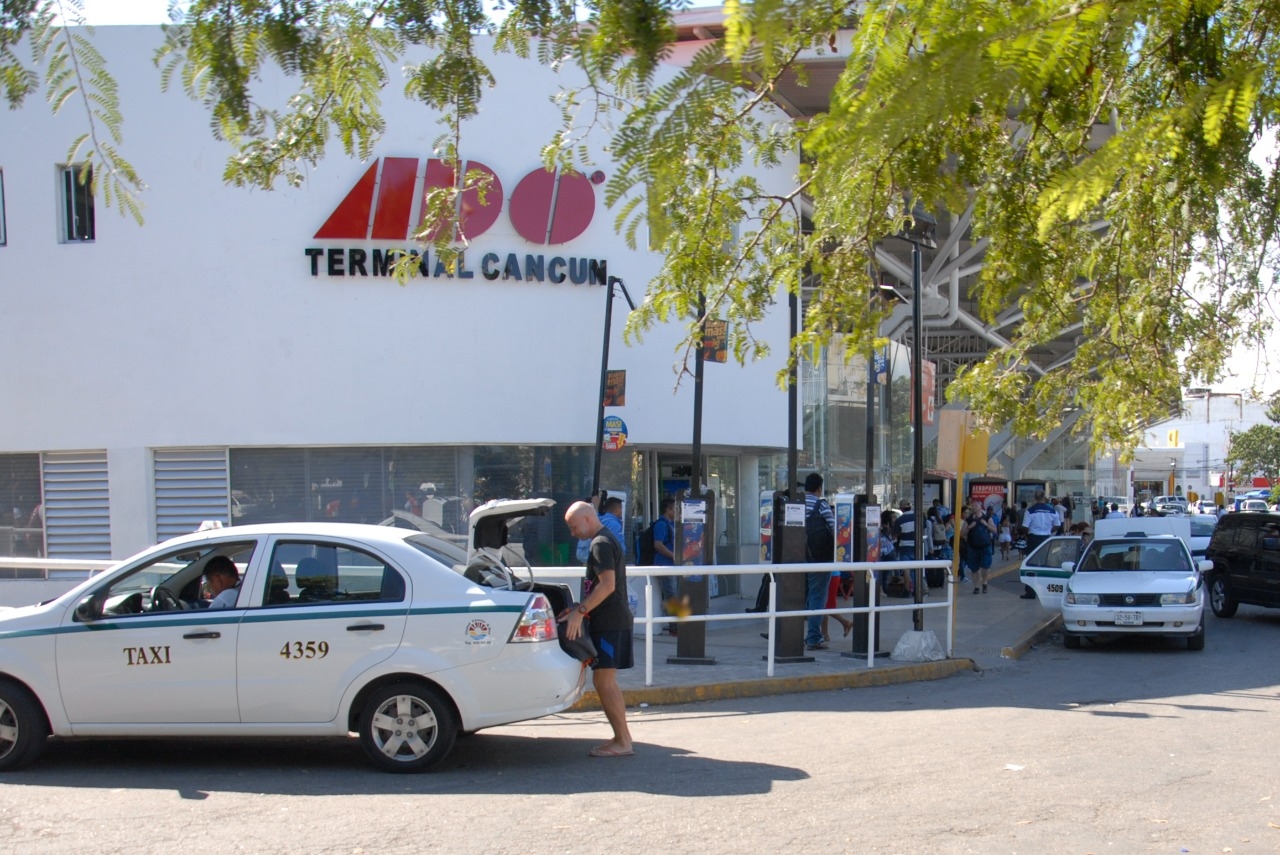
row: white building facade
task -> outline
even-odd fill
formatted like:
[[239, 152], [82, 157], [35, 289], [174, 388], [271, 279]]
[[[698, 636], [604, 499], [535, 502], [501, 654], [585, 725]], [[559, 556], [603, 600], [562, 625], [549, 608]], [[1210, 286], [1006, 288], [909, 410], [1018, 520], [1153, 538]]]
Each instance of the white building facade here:
[[[612, 167], [603, 136], [591, 141], [595, 162], [575, 176], [546, 173], [539, 148], [556, 132], [561, 115], [550, 99], [569, 81], [537, 63], [502, 54], [491, 59], [498, 83], [463, 130], [461, 152], [469, 168], [488, 170], [495, 181], [485, 206], [472, 199], [472, 234], [462, 268], [450, 274], [428, 252], [420, 275], [402, 286], [387, 274], [387, 264], [419, 219], [423, 188], [450, 178], [431, 150], [441, 128], [431, 110], [403, 99], [394, 83], [383, 94], [387, 131], [367, 163], [345, 157], [336, 145], [300, 188], [265, 192], [231, 188], [221, 178], [229, 147], [211, 137], [206, 110], [177, 91], [163, 92], [151, 57], [161, 35], [156, 27], [103, 27], [92, 37], [119, 83], [125, 116], [123, 152], [147, 183], [143, 227], [97, 201], [91, 208], [68, 174], [66, 151], [83, 126], [83, 114], [69, 106], [57, 117], [39, 97], [0, 115], [0, 348], [8, 369], [0, 377], [7, 414], [0, 424], [0, 553], [57, 557], [121, 557], [213, 518], [228, 523], [300, 518], [373, 521], [407, 509], [453, 531], [474, 502], [519, 495], [546, 495], [566, 501], [586, 496], [592, 479], [607, 279], [620, 278], [638, 302], [662, 261], [653, 251], [628, 249], [602, 199]], [[720, 494], [722, 560], [733, 560], [759, 542], [757, 498], [787, 444], [787, 396], [775, 380], [787, 350], [786, 299], [755, 331], [775, 356], [749, 365], [707, 365], [703, 408], [704, 479]], [[609, 369], [625, 371], [625, 404], [607, 411], [625, 421], [625, 448], [604, 452], [602, 487], [626, 494], [628, 521], [651, 515], [657, 498], [688, 483], [694, 385], [675, 374], [684, 321], [657, 327], [636, 345], [623, 342], [626, 301], [614, 300]], [[547, 522], [536, 559], [567, 564], [569, 545], [562, 525]]]
[[1136, 450], [1131, 460], [1123, 463], [1116, 454], [1103, 456], [1095, 460], [1097, 496], [1135, 497], [1144, 502], [1156, 495], [1194, 495], [1201, 500], [1225, 504], [1237, 493], [1253, 489], [1253, 482], [1236, 479], [1225, 461], [1230, 445], [1230, 436], [1259, 424], [1268, 424], [1265, 402], [1249, 400], [1242, 393], [1194, 389], [1185, 393], [1180, 416], [1154, 425], [1146, 431], [1143, 445]]

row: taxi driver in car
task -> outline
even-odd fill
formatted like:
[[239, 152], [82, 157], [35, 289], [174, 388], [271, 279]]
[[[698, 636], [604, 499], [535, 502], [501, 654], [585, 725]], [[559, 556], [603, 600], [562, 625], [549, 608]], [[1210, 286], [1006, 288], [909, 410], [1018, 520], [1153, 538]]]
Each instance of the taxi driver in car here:
[[207, 605], [208, 609], [224, 609], [233, 607], [238, 597], [239, 574], [234, 563], [229, 557], [221, 556], [212, 557], [203, 570], [207, 589], [212, 598]]

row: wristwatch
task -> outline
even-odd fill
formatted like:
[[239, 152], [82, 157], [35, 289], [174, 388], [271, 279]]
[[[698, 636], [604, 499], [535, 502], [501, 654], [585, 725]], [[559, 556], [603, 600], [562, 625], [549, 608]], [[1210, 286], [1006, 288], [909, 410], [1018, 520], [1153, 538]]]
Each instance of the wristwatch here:
[[577, 612], [582, 615], [585, 616], [589, 614], [588, 610], [585, 605], [579, 604], [577, 607]]

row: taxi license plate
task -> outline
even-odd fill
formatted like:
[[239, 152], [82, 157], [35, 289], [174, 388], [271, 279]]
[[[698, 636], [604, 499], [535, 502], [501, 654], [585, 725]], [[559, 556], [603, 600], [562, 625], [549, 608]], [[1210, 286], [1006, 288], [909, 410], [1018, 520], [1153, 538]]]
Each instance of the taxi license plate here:
[[1142, 612], [1115, 612], [1115, 624], [1123, 626], [1139, 626], [1143, 624]]

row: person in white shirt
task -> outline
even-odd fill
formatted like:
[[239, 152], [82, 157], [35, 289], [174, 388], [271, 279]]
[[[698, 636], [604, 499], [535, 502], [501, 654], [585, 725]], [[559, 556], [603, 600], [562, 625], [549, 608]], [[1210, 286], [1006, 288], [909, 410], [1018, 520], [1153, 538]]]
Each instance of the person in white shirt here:
[[204, 574], [207, 588], [212, 597], [208, 605], [208, 609], [223, 609], [235, 607], [239, 592], [238, 587], [239, 575], [234, 563], [227, 556], [215, 556], [205, 565]]
[[1110, 504], [1110, 509], [1104, 518], [1107, 519], [1122, 519], [1126, 517], [1126, 515], [1118, 510], [1118, 504], [1114, 502]]

